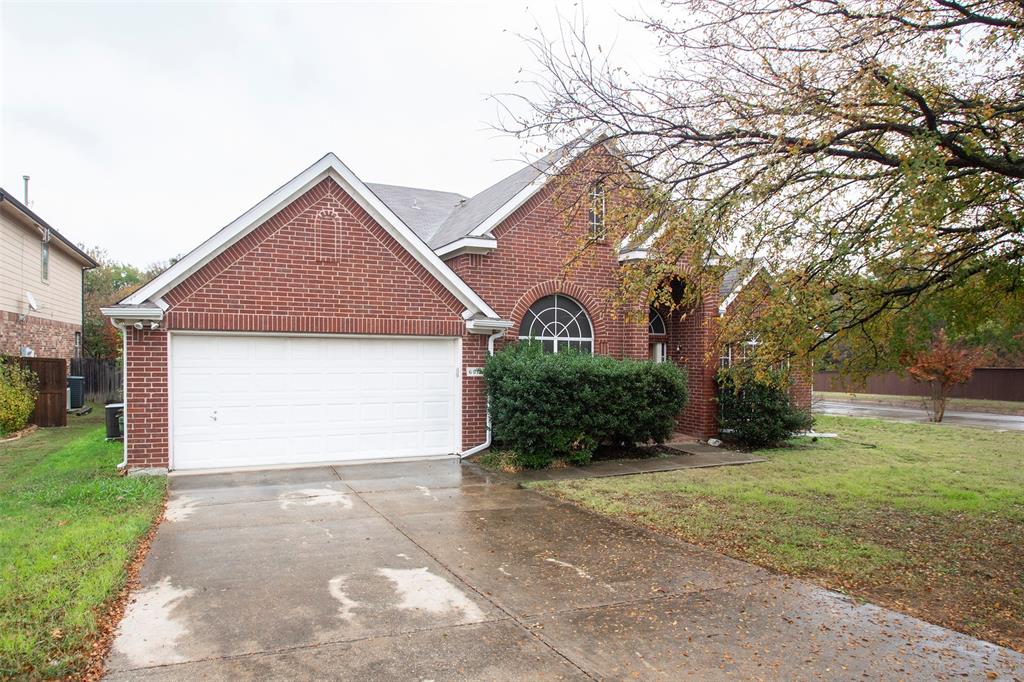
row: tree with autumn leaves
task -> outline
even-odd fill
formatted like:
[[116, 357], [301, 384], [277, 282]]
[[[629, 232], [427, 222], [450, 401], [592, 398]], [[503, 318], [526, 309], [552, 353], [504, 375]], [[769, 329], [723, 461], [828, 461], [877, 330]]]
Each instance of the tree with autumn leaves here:
[[927, 349], [908, 355], [905, 359], [908, 373], [914, 380], [927, 386], [929, 390], [926, 405], [931, 421], [941, 422], [944, 417], [947, 401], [952, 390], [958, 385], [966, 383], [971, 377], [974, 370], [986, 361], [989, 353], [983, 349], [968, 347], [950, 342], [944, 330], [940, 329]]
[[167, 264], [157, 263], [144, 269], [111, 259], [103, 249], [93, 248], [87, 252], [99, 265], [85, 273], [83, 296], [84, 315], [83, 344], [85, 356], [101, 359], [116, 359], [120, 357], [122, 346], [120, 333], [101, 312], [102, 307], [113, 305], [131, 293], [165, 268]]
[[[895, 364], [908, 352], [906, 323], [942, 308], [946, 327], [963, 326], [966, 338], [1009, 320], [1007, 339], [1021, 328], [1024, 308], [1024, 3], [1005, 0], [684, 0], [663, 3], [658, 13], [630, 18], [655, 35], [662, 65], [650, 73], [633, 73], [587, 34], [584, 23], [567, 23], [554, 41], [539, 33], [529, 39], [538, 63], [521, 91], [500, 99], [506, 106], [502, 128], [546, 145], [587, 138], [585, 133], [597, 130], [622, 162], [611, 181], [635, 198], [629, 211], [607, 222], [612, 237], [648, 240], [650, 257], [624, 268], [620, 296], [687, 306], [718, 284], [727, 270], [765, 267], [772, 277], [731, 306], [717, 327], [723, 344], [757, 336], [761, 365], [770, 367], [787, 358], [838, 356], [845, 371], [858, 375]], [[911, 333], [918, 351], [929, 342], [932, 326]], [[690, 298], [681, 300], [669, 288], [682, 279]]]

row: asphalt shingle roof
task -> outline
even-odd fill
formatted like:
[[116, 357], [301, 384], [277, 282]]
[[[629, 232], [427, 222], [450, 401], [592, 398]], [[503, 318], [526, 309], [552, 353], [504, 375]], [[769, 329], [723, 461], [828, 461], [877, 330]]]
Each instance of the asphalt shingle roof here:
[[577, 142], [573, 142], [558, 149], [522, 168], [472, 197], [466, 197], [457, 193], [406, 187], [376, 183], [366, 183], [368, 187], [422, 239], [434, 250], [466, 236], [515, 196], [553, 166]]
[[460, 202], [464, 201], [468, 198], [458, 193], [367, 182], [367, 186], [425, 242], [432, 246], [431, 240], [435, 233]]

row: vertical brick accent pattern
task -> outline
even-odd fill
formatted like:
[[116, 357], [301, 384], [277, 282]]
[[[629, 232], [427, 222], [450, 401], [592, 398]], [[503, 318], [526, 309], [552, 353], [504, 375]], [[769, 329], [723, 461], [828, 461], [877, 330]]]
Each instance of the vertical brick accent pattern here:
[[70, 361], [75, 355], [75, 333], [81, 331], [81, 326], [57, 320], [52, 320], [31, 315], [22, 320], [16, 312], [0, 311], [0, 355], [19, 356], [23, 344], [32, 348], [38, 358], [60, 358]]
[[[450, 336], [464, 338], [464, 349], [476, 367], [482, 364], [482, 337], [467, 335], [461, 314], [465, 307], [332, 180], [325, 179], [209, 262], [163, 297], [170, 307], [166, 312], [163, 329], [271, 332]], [[129, 333], [129, 407], [127, 415], [129, 468], [168, 466], [167, 333], [148, 329]], [[478, 442], [484, 438], [484, 414], [471, 399], [465, 404], [463, 441]], [[471, 396], [482, 379], [463, 379], [463, 390]]]
[[127, 342], [127, 361], [126, 432], [125, 436], [129, 455], [128, 463], [129, 469], [146, 468], [163, 468], [168, 466], [168, 392], [167, 333], [163, 331], [137, 330], [129, 326]]

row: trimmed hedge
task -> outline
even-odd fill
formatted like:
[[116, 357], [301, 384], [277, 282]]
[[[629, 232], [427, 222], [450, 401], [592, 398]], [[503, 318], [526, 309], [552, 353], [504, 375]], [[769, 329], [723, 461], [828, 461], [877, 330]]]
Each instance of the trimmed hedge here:
[[777, 376], [774, 381], [765, 382], [757, 379], [751, 370], [741, 367], [720, 370], [718, 377], [719, 426], [725, 435], [749, 447], [773, 447], [787, 440], [799, 432], [810, 428], [814, 424], [811, 415], [794, 408], [789, 394], [787, 377]]
[[484, 371], [488, 392], [494, 440], [514, 451], [520, 465], [526, 468], [541, 468], [560, 458], [578, 464], [588, 462], [599, 445], [630, 446], [650, 441], [663, 442], [674, 432], [677, 415], [687, 401], [686, 373], [673, 364], [631, 360], [621, 360], [569, 350], [546, 354], [538, 342], [511, 344], [488, 359]]

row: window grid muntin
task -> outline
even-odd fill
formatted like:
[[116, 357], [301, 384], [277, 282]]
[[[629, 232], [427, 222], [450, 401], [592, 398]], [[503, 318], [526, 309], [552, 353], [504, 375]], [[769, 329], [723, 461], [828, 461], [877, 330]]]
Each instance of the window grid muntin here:
[[593, 326], [588, 314], [581, 304], [569, 297], [559, 294], [553, 294], [537, 300], [526, 312], [520, 325], [519, 338], [539, 341], [550, 352], [556, 352], [565, 347], [575, 347], [582, 352], [594, 353]]

